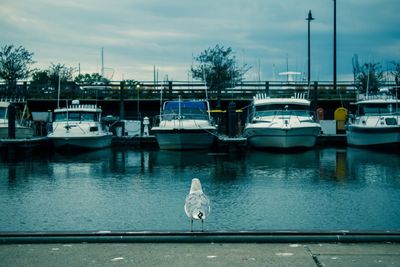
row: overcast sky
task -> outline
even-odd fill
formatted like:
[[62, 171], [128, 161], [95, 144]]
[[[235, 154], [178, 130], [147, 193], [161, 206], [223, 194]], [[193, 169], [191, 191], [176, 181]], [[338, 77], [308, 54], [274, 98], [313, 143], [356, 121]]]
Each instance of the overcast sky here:
[[[288, 62], [290, 71], [307, 72], [307, 23], [305, 19], [310, 8], [315, 19], [311, 24], [311, 80], [333, 80], [333, 0], [201, 0], [197, 1], [183, 0], [67, 0], [0, 0], [0, 46], [9, 45], [22, 46], [34, 53], [35, 67], [45, 69], [52, 63], [62, 63], [69, 67], [76, 67], [80, 64], [81, 73], [101, 72], [101, 49], [104, 48], [104, 65], [106, 69], [106, 75], [114, 80], [129, 79], [153, 81], [153, 65], [158, 69], [159, 79], [163, 80], [167, 74], [171, 80], [187, 80], [192, 58], [204, 50], [217, 44], [232, 48], [239, 63], [253, 66], [246, 76], [247, 80], [272, 80], [274, 72], [286, 71]], [[385, 69], [390, 67], [389, 61], [400, 61], [400, 0], [337, 0], [337, 30], [338, 80], [348, 80], [352, 78], [352, 56], [358, 54], [360, 62], [380, 62]]]

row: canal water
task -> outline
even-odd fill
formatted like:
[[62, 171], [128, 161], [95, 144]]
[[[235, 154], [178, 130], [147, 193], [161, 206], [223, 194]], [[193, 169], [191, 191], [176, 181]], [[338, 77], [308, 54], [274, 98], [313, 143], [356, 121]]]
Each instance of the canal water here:
[[[400, 153], [351, 148], [328, 148], [288, 153], [260, 151], [247, 151], [231, 153], [152, 151], [116, 148], [112, 148], [93, 152], [64, 155], [55, 152], [43, 153], [24, 153], [2, 156], [0, 163], [0, 231], [118, 230], [129, 231], [156, 230], [189, 230], [190, 224], [184, 212], [184, 201], [190, 187], [191, 179], [195, 177], [199, 178], [212, 204], [212, 210], [204, 225], [206, 230], [400, 230]], [[201, 223], [194, 223], [194, 229], [201, 229]]]

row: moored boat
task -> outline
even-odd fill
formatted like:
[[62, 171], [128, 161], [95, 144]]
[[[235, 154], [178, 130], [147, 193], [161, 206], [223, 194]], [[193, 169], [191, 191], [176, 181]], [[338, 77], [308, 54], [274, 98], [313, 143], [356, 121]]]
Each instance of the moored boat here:
[[244, 135], [247, 139], [248, 144], [253, 147], [260, 148], [281, 148], [285, 149], [292, 148], [309, 148], [315, 145], [317, 137], [320, 133], [321, 128], [320, 124], [315, 121], [314, 117], [310, 111], [310, 101], [304, 98], [303, 94], [298, 94], [291, 98], [270, 98], [264, 95], [255, 95], [251, 108], [251, 112], [244, 130]]
[[400, 101], [391, 96], [385, 95], [380, 95], [376, 96], [371, 96], [365, 97], [363, 96], [356, 102], [357, 110], [356, 114], [350, 118], [347, 126], [346, 135], [348, 144], [354, 146], [376, 146], [396, 144], [400, 144], [400, 118], [399, 105]]
[[104, 125], [101, 122], [101, 118], [102, 110], [95, 105], [80, 105], [78, 100], [74, 100], [69, 107], [55, 109], [53, 115], [52, 132], [48, 134], [48, 137], [57, 149], [66, 148], [99, 149], [111, 146], [112, 137], [112, 133], [105, 129]]
[[160, 149], [173, 150], [198, 149], [205, 149], [211, 146], [215, 140], [217, 130], [212, 122], [209, 111], [209, 101], [193, 100], [180, 101], [166, 101], [163, 106], [162, 113], [157, 118], [157, 125], [151, 128], [151, 130], [156, 137]]
[[[24, 110], [21, 115], [22, 119], [16, 118], [15, 119], [15, 139], [28, 139], [33, 137], [34, 133], [33, 129], [26, 120], [23, 120], [24, 116], [26, 112], [26, 104]], [[12, 102], [5, 100], [1, 100], [0, 103], [0, 139], [4, 139], [8, 138], [9, 134], [9, 122], [8, 118], [9, 114], [9, 109]]]

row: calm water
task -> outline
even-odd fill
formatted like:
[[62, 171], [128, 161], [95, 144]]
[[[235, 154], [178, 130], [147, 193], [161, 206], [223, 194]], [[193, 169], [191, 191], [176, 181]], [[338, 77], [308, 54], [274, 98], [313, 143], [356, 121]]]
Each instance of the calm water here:
[[[205, 192], [212, 202], [212, 211], [204, 226], [208, 230], [400, 230], [400, 154], [350, 148], [328, 148], [296, 153], [274, 153], [262, 151], [251, 151], [234, 154], [212, 154], [205, 152], [142, 151], [126, 149], [112, 149], [68, 156], [57, 154], [24, 154], [24, 158], [11, 159], [3, 157], [0, 162], [0, 231], [34, 230], [189, 230], [189, 222], [183, 210], [184, 200], [188, 192], [192, 177], [200, 178]], [[194, 229], [201, 229], [198, 222]]]

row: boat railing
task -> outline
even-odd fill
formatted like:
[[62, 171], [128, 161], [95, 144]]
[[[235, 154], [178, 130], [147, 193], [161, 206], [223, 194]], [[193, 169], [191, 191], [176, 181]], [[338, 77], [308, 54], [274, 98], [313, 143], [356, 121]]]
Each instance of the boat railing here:
[[[284, 119], [290, 121], [291, 118], [295, 117], [297, 118], [299, 122], [315, 122], [316, 120], [316, 116], [314, 111], [302, 110], [271, 110], [267, 111], [260, 111], [251, 113], [249, 117], [248, 122], [271, 122], [277, 119]], [[269, 117], [271, 119], [266, 119]], [[305, 118], [307, 119], [302, 119]]]
[[211, 121], [209, 119], [208, 114], [199, 114], [185, 113], [181, 114], [171, 113], [167, 113], [165, 114], [155, 116], [154, 121], [154, 125], [159, 125], [160, 122], [165, 121], [173, 121], [192, 120], [198, 120], [209, 121], [211, 125]]
[[357, 101], [372, 100], [395, 100], [398, 98], [394, 95], [393, 95], [385, 93], [381, 93], [377, 94], [359, 94], [357, 97]]

